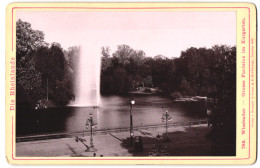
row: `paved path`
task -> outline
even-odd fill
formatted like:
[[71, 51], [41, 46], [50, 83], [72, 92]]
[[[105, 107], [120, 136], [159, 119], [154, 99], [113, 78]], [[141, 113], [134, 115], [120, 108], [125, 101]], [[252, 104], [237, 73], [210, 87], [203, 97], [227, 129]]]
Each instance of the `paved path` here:
[[[20, 156], [27, 157], [25, 156], [46, 157], [71, 156], [77, 156], [75, 157], [84, 156], [93, 156], [94, 152], [85, 152], [86, 147], [81, 143], [75, 141], [75, 138], [62, 138], [60, 139], [41, 140], [37, 141], [23, 142], [16, 143], [16, 156]], [[106, 156], [132, 156], [132, 154], [128, 152], [128, 150], [120, 145], [122, 142], [118, 139], [125, 139], [129, 136], [129, 132], [121, 132], [119, 133], [112, 133], [113, 136], [109, 134], [105, 135], [98, 135], [94, 136], [94, 143], [96, 150], [97, 148], [96, 157], [101, 155]], [[162, 135], [165, 131], [165, 128], [155, 128], [151, 129], [138, 131], [135, 131], [135, 136], [140, 136], [155, 137], [158, 133]], [[176, 132], [180, 131], [185, 132], [185, 127], [180, 126], [176, 127], [167, 128], [169, 132]], [[193, 126], [185, 126], [188, 127], [207, 127], [206, 123], [201, 125]], [[89, 136], [85, 136], [80, 138], [86, 139], [86, 144], [89, 145]], [[118, 138], [113, 137], [114, 136]]]

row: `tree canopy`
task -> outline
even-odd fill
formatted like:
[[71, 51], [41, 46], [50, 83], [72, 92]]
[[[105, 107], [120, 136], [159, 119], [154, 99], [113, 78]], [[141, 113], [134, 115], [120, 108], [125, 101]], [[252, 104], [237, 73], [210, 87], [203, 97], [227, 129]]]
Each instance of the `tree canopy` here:
[[[69, 51], [63, 50], [60, 44], [55, 42], [50, 45], [44, 41], [44, 32], [37, 30], [33, 30], [30, 24], [19, 19], [17, 22], [16, 33], [16, 50], [17, 72], [17, 83], [20, 87], [17, 87], [19, 93], [23, 93], [30, 97], [31, 103], [30, 101], [31, 106], [35, 106], [39, 101], [46, 99], [52, 101], [57, 105], [65, 105], [69, 103], [74, 97], [72, 83], [72, 79], [73, 73], [72, 69], [74, 58], [78, 58], [77, 53], [77, 48], [69, 48]], [[22, 100], [16, 100], [18, 101], [25, 102]], [[22, 99], [24, 97], [18, 97]]]
[[[116, 51], [112, 55], [112, 57], [107, 56], [103, 46], [102, 51], [102, 56], [101, 91], [102, 94], [127, 94], [132, 89], [142, 85], [143, 83], [147, 83], [147, 79], [149, 79], [149, 85], [160, 88], [162, 91], [170, 93], [175, 92], [180, 92], [184, 95], [191, 96], [199, 95], [204, 96], [223, 93], [221, 91], [228, 90], [235, 85], [235, 75], [236, 47], [223, 46], [216, 45], [210, 48], [198, 48], [192, 47], [182, 52], [179, 58], [170, 59], [164, 56], [147, 57], [144, 51], [135, 50], [127, 45], [119, 45]], [[107, 47], [106, 51], [110, 51]]]

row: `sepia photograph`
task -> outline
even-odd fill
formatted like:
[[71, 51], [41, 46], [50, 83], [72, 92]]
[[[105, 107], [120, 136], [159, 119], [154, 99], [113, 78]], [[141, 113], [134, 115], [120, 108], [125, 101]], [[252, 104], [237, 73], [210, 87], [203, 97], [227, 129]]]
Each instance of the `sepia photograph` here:
[[[205, 10], [162, 11], [158, 10], [111, 10], [89, 11], [29, 10], [16, 10], [15, 21], [16, 80], [15, 157], [158, 157], [181, 156], [236, 156], [237, 144], [236, 124], [237, 58], [237, 15], [235, 11]], [[246, 64], [245, 58], [240, 64]]]

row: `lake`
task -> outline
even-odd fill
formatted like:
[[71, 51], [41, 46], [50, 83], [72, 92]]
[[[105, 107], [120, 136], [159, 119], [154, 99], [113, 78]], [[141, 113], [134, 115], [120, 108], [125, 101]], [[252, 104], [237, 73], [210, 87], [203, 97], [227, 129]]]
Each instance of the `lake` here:
[[[16, 132], [17, 136], [31, 135], [48, 133], [67, 132], [73, 132], [86, 130], [86, 121], [90, 113], [92, 113], [94, 119], [98, 125], [97, 129], [103, 129], [116, 128], [129, 127], [130, 119], [130, 98], [122, 96], [101, 96], [100, 108], [68, 106], [61, 108], [49, 108], [47, 109], [17, 112], [16, 127]], [[170, 122], [181, 122], [197, 120], [206, 118], [206, 109], [203, 102], [175, 102], [171, 99], [167, 97], [156, 95], [140, 95], [135, 97], [135, 103], [133, 106], [133, 125], [136, 126], [158, 124], [162, 124], [161, 118], [165, 110], [161, 107], [169, 108], [168, 112], [173, 120]]]

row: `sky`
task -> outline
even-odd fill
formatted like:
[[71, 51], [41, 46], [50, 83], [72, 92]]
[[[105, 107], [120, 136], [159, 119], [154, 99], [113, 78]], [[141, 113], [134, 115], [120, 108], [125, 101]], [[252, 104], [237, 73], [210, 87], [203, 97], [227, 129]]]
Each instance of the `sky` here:
[[112, 54], [116, 50], [117, 45], [126, 44], [137, 50], [142, 50], [149, 56], [163, 55], [169, 58], [180, 56], [181, 52], [190, 47], [210, 47], [217, 44], [221, 45], [223, 44], [231, 46], [236, 45], [236, 13], [228, 11], [17, 11], [16, 18], [31, 23], [33, 29], [45, 32], [45, 41], [49, 43], [56, 42], [60, 43], [64, 49], [75, 45], [84, 47], [87, 54], [94, 56], [101, 56], [101, 46], [109, 46]]

